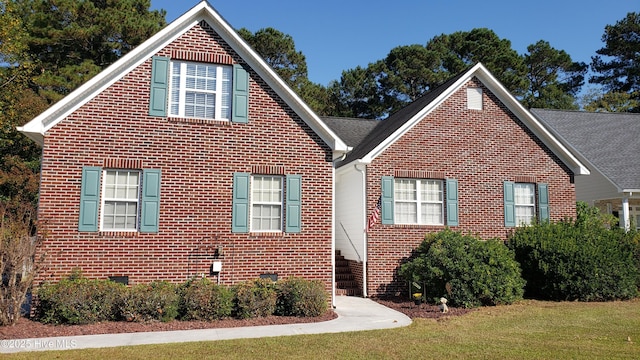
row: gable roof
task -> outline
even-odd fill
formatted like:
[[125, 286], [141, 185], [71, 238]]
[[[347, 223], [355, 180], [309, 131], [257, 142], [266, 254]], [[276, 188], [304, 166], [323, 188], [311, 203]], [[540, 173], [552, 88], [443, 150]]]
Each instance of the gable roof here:
[[465, 84], [475, 77], [480, 81], [539, 139], [576, 175], [588, 175], [590, 170], [535, 117], [527, 110], [518, 101], [482, 64], [478, 63], [466, 71], [450, 79], [379, 123], [360, 144], [359, 144], [338, 163], [338, 167], [354, 162], [368, 164], [407, 132], [427, 115], [439, 106], [451, 95], [457, 91]]
[[322, 119], [349, 147], [354, 147], [362, 142], [367, 136], [380, 122], [379, 120], [371, 119], [354, 118], [346, 117], [341, 117], [323, 116]]
[[201, 21], [206, 21], [214, 30], [301, 118], [321, 139], [335, 151], [340, 152], [347, 152], [347, 146], [300, 98], [275, 72], [237, 33], [216, 11], [207, 1], [203, 0], [198, 4], [94, 77], [23, 126], [17, 129], [42, 146], [44, 142], [44, 134], [50, 129], [101, 92], [175, 40]]
[[611, 182], [621, 192], [640, 192], [640, 162], [637, 157], [640, 152], [640, 114], [550, 110], [540, 109], [531, 109], [532, 113], [545, 124], [569, 147], [574, 149], [594, 170], [599, 172]]

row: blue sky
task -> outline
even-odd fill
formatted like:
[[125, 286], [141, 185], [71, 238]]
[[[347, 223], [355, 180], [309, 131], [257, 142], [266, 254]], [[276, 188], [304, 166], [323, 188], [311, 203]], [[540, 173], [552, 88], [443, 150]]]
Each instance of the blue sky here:
[[[320, 1], [296, 0], [209, 0], [210, 4], [236, 29], [244, 27], [253, 32], [266, 27], [272, 27], [291, 36], [295, 42], [296, 48], [306, 56], [309, 80], [324, 85], [340, 78], [342, 71], [371, 63], [384, 58], [392, 48], [403, 45], [424, 44], [434, 36], [479, 28], [490, 28], [501, 38], [510, 40], [514, 50], [521, 54], [526, 53], [527, 46], [541, 40], [547, 40], [553, 48], [566, 51], [574, 60], [589, 63], [597, 50], [603, 47], [602, 36], [606, 25], [612, 25], [626, 17], [628, 12], [640, 12], [640, 4], [635, 0], [539, 0], [533, 1], [475, 0], [457, 0], [439, 1], [427, 0], [397, 1], [363, 0], [324, 0]], [[152, 9], [166, 9], [169, 23], [197, 4], [200, 0], [151, 0]]]

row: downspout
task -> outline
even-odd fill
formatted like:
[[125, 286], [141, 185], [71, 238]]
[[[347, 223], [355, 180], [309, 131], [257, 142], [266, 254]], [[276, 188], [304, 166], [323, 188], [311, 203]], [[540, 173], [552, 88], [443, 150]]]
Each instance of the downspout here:
[[362, 179], [362, 195], [363, 201], [362, 208], [364, 212], [363, 221], [363, 260], [363, 297], [367, 298], [368, 296], [367, 288], [368, 290], [367, 273], [368, 250], [367, 247], [368, 242], [367, 223], [367, 194], [366, 171], [358, 168], [358, 164], [354, 164], [354, 169], [361, 173]]
[[336, 248], [335, 240], [336, 230], [335, 231], [336, 223], [336, 202], [335, 195], [336, 181], [335, 166], [332, 166], [332, 197], [331, 195], [332, 203], [332, 215], [331, 236], [332, 240], [331, 245], [331, 261], [332, 265], [331, 278], [332, 276], [331, 285], [332, 289], [331, 290], [332, 297], [331, 302], [334, 309], [336, 308], [335, 297], [336, 299], [336, 285], [335, 270], [336, 266], [335, 264], [336, 260], [335, 256]]

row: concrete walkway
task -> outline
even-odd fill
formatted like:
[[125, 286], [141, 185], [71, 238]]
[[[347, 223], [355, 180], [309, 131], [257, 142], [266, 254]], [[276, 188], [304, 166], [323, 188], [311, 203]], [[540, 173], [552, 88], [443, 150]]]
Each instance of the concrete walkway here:
[[37, 351], [111, 347], [153, 344], [224, 340], [242, 338], [255, 338], [309, 334], [332, 333], [369, 330], [393, 328], [407, 326], [412, 320], [405, 315], [368, 299], [354, 297], [338, 296], [335, 301], [338, 318], [326, 322], [231, 328], [187, 330], [158, 332], [148, 332], [60, 337], [16, 340], [0, 340], [0, 353], [12, 353], [24, 351]]

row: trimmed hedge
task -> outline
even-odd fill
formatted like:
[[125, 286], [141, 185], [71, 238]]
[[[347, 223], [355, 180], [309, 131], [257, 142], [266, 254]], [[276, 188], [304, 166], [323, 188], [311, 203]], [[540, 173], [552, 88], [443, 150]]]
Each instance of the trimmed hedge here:
[[68, 278], [54, 284], [46, 283], [38, 289], [38, 304], [36, 315], [40, 322], [55, 324], [86, 324], [104, 321], [112, 321], [117, 319], [117, 305], [121, 293], [126, 286], [107, 280], [92, 280], [84, 278], [81, 273], [76, 272]]
[[158, 281], [147, 284], [140, 284], [129, 287], [125, 287], [122, 292], [118, 304], [118, 311], [120, 318], [129, 321], [148, 321], [155, 320], [165, 322], [173, 320], [178, 316], [178, 309], [180, 301], [180, 297], [177, 292], [178, 288], [177, 285], [164, 281]]
[[236, 285], [233, 289], [235, 296], [235, 317], [242, 319], [269, 316], [274, 314], [278, 295], [276, 291], [276, 284], [270, 279], [258, 279], [251, 281], [246, 281]]
[[282, 316], [313, 317], [319, 316], [325, 313], [328, 308], [328, 302], [327, 293], [322, 283], [316, 280], [311, 281], [295, 277], [291, 277], [277, 282], [277, 290], [278, 294], [275, 314]]
[[180, 309], [181, 315], [181, 319], [188, 320], [198, 320], [209, 321], [223, 319], [231, 316], [233, 309], [233, 292], [229, 289], [223, 286], [215, 284], [206, 278], [196, 280], [192, 280], [186, 283], [181, 290], [182, 297]]
[[233, 316], [240, 319], [275, 315], [315, 317], [324, 314], [328, 309], [327, 294], [321, 282], [295, 278], [274, 282], [269, 279], [258, 279], [240, 283], [230, 288], [216, 284], [205, 278], [192, 280], [180, 285], [162, 281], [135, 285], [130, 287], [107, 280], [91, 280], [84, 278], [80, 272], [74, 272], [70, 277], [54, 284], [46, 283], [37, 290], [38, 305], [36, 311], [37, 319], [43, 323], [64, 324], [83, 324], [105, 321], [123, 320], [128, 321], [170, 321], [174, 319], [212, 321]]
[[637, 296], [640, 281], [638, 265], [638, 247], [635, 232], [626, 233], [617, 227], [609, 229], [596, 222], [579, 218], [575, 223], [569, 220], [550, 224], [545, 223], [519, 228], [509, 237], [508, 246], [515, 251], [516, 258], [521, 264], [524, 276], [527, 281], [526, 292], [527, 297], [550, 300], [603, 301], [621, 299], [629, 299]]
[[401, 265], [399, 275], [411, 283], [423, 284], [425, 298], [437, 303], [439, 298], [445, 296], [448, 300], [448, 304], [457, 307], [471, 308], [486, 305], [509, 304], [522, 299], [524, 283], [519, 265], [515, 260], [513, 252], [508, 249], [502, 241], [495, 239], [483, 241], [478, 238], [447, 229], [440, 232], [426, 235], [424, 240], [414, 252], [412, 259]]

